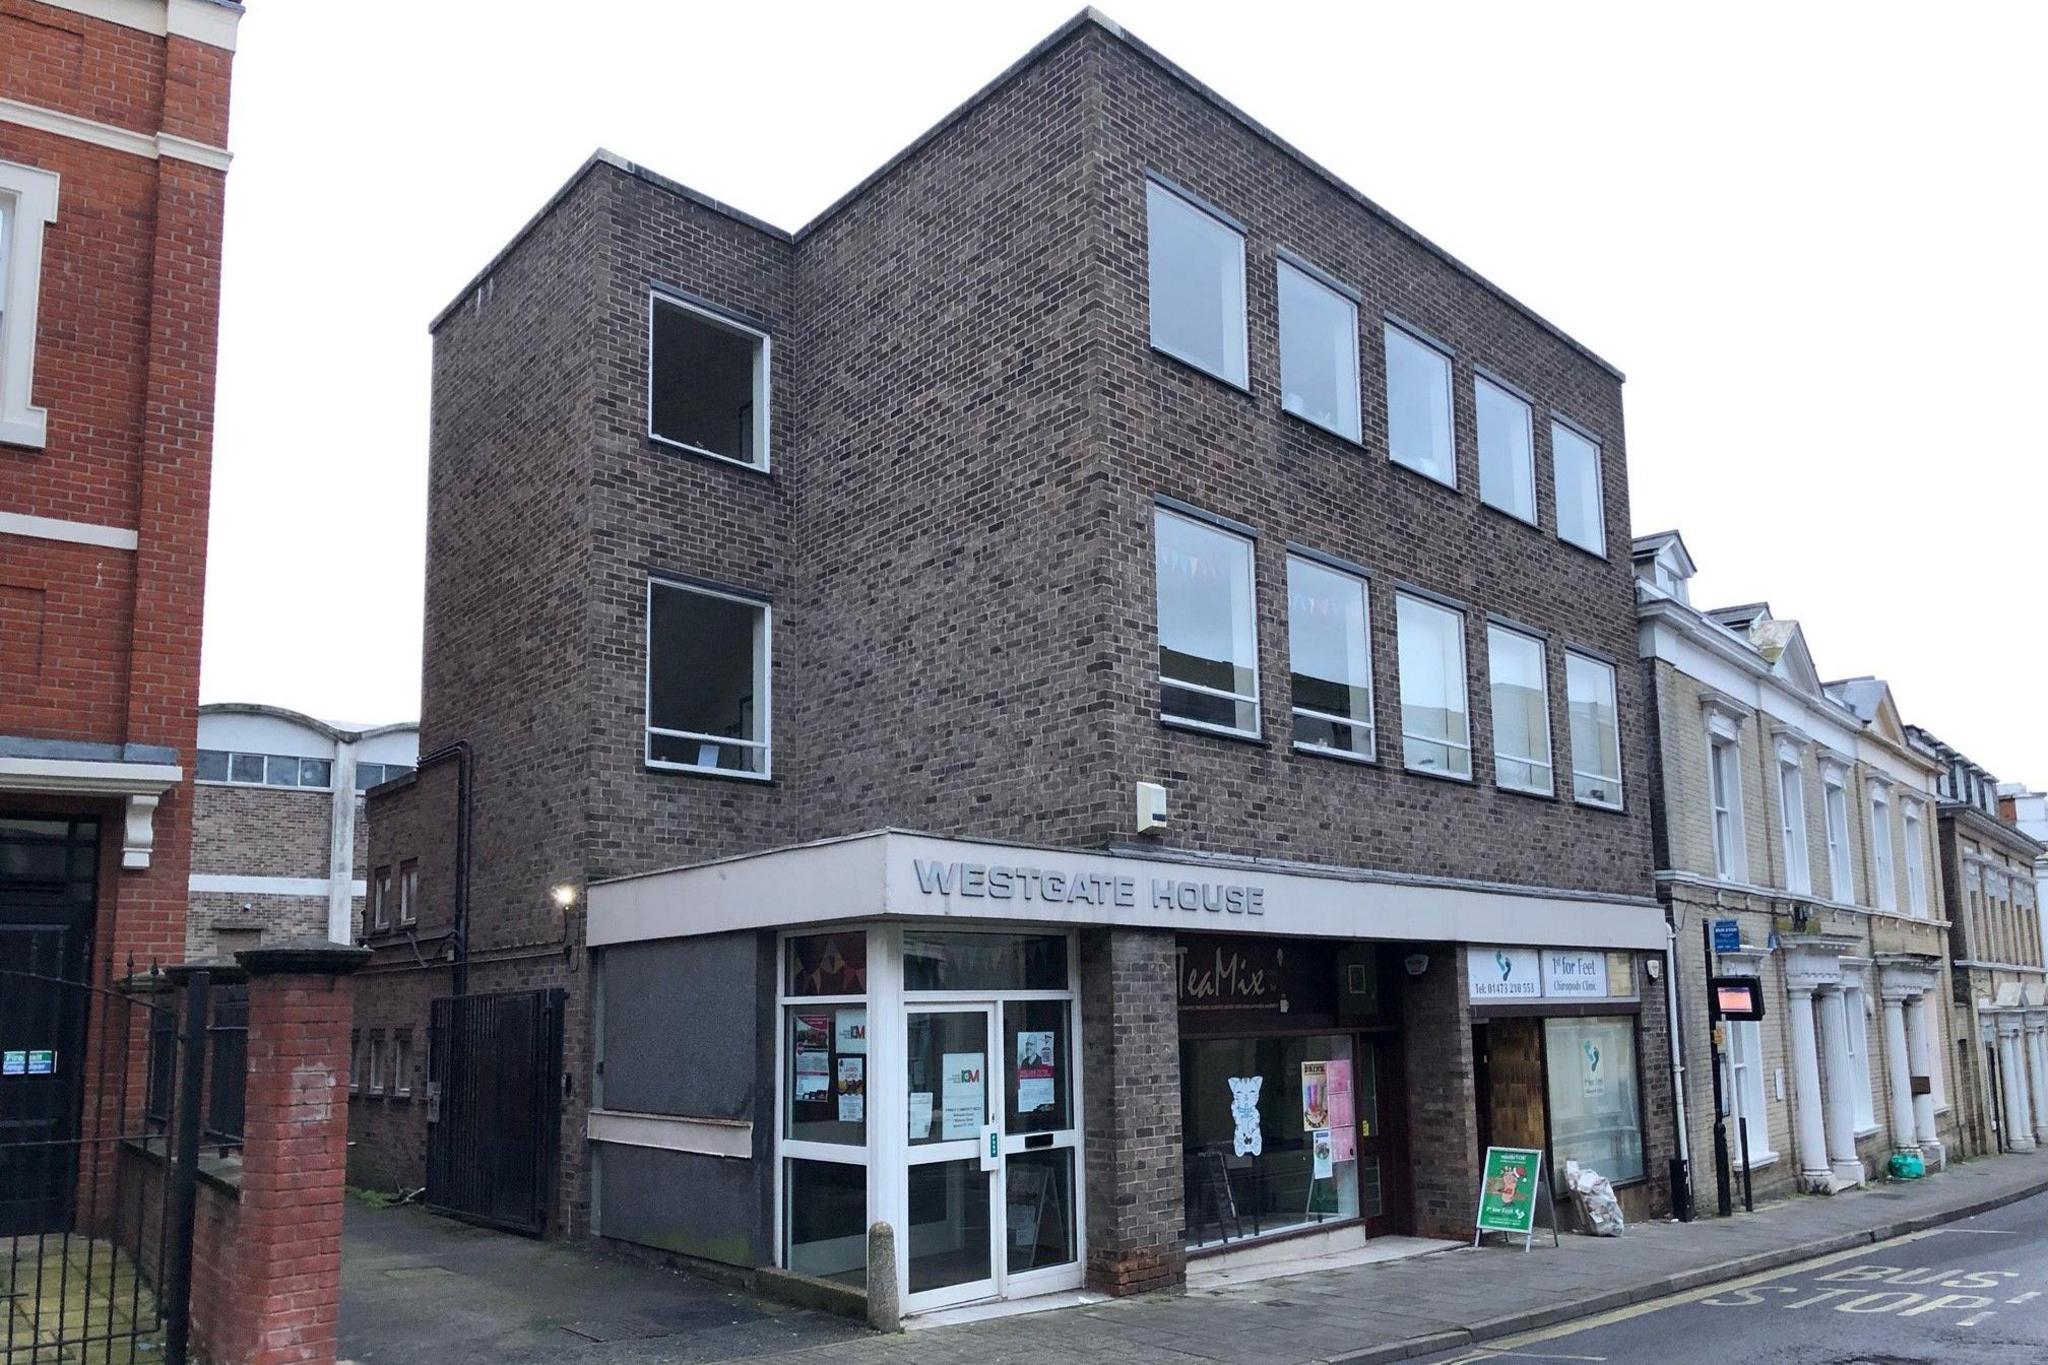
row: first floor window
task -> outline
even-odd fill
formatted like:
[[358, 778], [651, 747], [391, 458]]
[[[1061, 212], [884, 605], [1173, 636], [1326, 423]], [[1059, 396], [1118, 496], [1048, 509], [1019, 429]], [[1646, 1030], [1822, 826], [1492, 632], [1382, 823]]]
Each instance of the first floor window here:
[[370, 1035], [368, 1059], [368, 1091], [374, 1095], [386, 1093], [386, 1062], [385, 1039], [382, 1030], [373, 1030]]
[[1155, 512], [1155, 562], [1162, 718], [1235, 733], [1257, 734], [1260, 729], [1252, 541], [1195, 519], [1162, 509]]
[[372, 902], [372, 920], [374, 928], [381, 929], [389, 927], [392, 895], [392, 871], [389, 865], [376, 869], [371, 890]]
[[1357, 442], [1360, 437], [1358, 334], [1356, 303], [1305, 270], [1283, 260], [1278, 263], [1278, 305], [1283, 404], [1285, 410]]
[[1873, 873], [1876, 883], [1875, 901], [1878, 908], [1888, 910], [1896, 908], [1896, 885], [1894, 872], [1889, 798], [1881, 787], [1872, 787], [1870, 799], [1870, 814]]
[[1606, 552], [1604, 504], [1600, 447], [1564, 423], [1552, 422], [1552, 438], [1558, 536], [1603, 558]]
[[765, 333], [709, 310], [657, 294], [650, 299], [649, 431], [659, 440], [700, 453], [765, 470], [768, 465], [768, 425], [769, 339]]
[[1621, 770], [1615, 672], [1610, 664], [1568, 651], [1566, 661], [1575, 799], [1582, 803], [1619, 809], [1622, 804]]
[[1147, 182], [1150, 337], [1152, 346], [1241, 388], [1247, 385], [1244, 241], [1240, 231], [1187, 198], [1155, 182]]
[[393, 1043], [391, 1093], [398, 1097], [410, 1097], [412, 1093], [412, 1072], [413, 1066], [412, 1043], [412, 1033], [409, 1028], [395, 1031]]
[[1477, 375], [1474, 385], [1480, 467], [1480, 495], [1483, 502], [1533, 524], [1537, 519], [1533, 451], [1531, 406], [1499, 384]]
[[1786, 867], [1785, 887], [1790, 891], [1804, 893], [1812, 890], [1803, 799], [1803, 771], [1796, 759], [1781, 759], [1779, 766], [1779, 785], [1782, 849]]
[[1641, 1179], [1646, 1174], [1638, 1092], [1635, 1020], [1631, 1015], [1577, 1018], [1553, 1018], [1545, 1021], [1553, 1170], [1561, 1178], [1566, 1160], [1574, 1160], [1617, 1183]]
[[770, 609], [763, 601], [742, 595], [655, 579], [649, 585], [647, 705], [647, 761], [655, 766], [766, 777], [770, 775]]
[[406, 860], [400, 864], [398, 889], [399, 893], [398, 923], [406, 925], [416, 923], [418, 915], [418, 860]]
[[1390, 322], [1384, 329], [1384, 341], [1389, 454], [1392, 459], [1444, 484], [1456, 487], [1451, 398], [1452, 370], [1450, 356]]
[[1829, 778], [1824, 784], [1824, 804], [1832, 898], [1841, 902], [1852, 902], [1854, 898], [1852, 867], [1848, 836], [1848, 823], [1845, 787], [1840, 780]]
[[1472, 776], [1463, 617], [1459, 611], [1400, 593], [1397, 597], [1397, 644], [1404, 759], [1408, 769], [1464, 778]]
[[1917, 803], [1902, 803], [1903, 833], [1909, 908], [1915, 916], [1924, 916], [1929, 912], [1925, 873], [1924, 827]]
[[1300, 557], [1288, 558], [1290, 661], [1294, 739], [1296, 746], [1366, 757], [1374, 752], [1366, 583], [1357, 577]]
[[1493, 715], [1496, 780], [1503, 787], [1546, 794], [1553, 790], [1550, 744], [1545, 648], [1537, 638], [1502, 626], [1488, 627], [1488, 663]]
[[0, 444], [41, 448], [46, 440], [47, 410], [31, 405], [44, 230], [57, 214], [59, 177], [53, 172], [0, 160]]
[[351, 1049], [350, 1058], [349, 1088], [352, 1093], [359, 1092], [362, 1087], [365, 1059], [362, 1031], [358, 1029], [351, 1031], [350, 1040]]

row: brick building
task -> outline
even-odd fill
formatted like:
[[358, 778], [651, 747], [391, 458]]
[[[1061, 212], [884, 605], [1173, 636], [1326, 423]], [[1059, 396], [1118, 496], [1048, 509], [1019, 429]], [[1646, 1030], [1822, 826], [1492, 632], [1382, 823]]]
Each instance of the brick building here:
[[345, 728], [287, 709], [257, 704], [217, 703], [200, 707], [196, 762], [187, 956], [195, 960], [221, 957], [263, 943], [317, 935], [348, 944], [360, 937], [367, 895], [382, 890], [387, 920], [398, 914], [402, 885], [373, 882], [367, 863], [367, 825], [357, 817], [368, 789], [410, 773], [417, 756], [417, 726], [411, 723]]
[[1965, 1089], [1970, 1152], [2029, 1151], [2048, 1141], [2048, 976], [2035, 871], [2048, 848], [2013, 821], [2019, 802], [2001, 797], [1997, 779], [1987, 770], [1925, 729], [1913, 726], [1913, 734], [1941, 763], [1938, 833], [1955, 972], [1954, 994], [1970, 1083]]
[[[1076, 18], [810, 224], [792, 234], [600, 152], [436, 320], [421, 771], [369, 799], [372, 863], [417, 862], [420, 924], [406, 942], [373, 932], [359, 1021], [387, 1060], [424, 1037], [432, 995], [563, 989], [564, 1085], [545, 1222], [712, 1260], [862, 1283], [861, 1232], [876, 1218], [899, 1228], [909, 1308], [1091, 1285], [1121, 1293], [1181, 1282], [1188, 1262], [1290, 1236], [1301, 1254], [1393, 1231], [1467, 1235], [1486, 1142], [1532, 1144], [1613, 1176], [1634, 1213], [1665, 1207], [1673, 1136], [1662, 987], [1666, 930], [1651, 888], [1649, 717], [1636, 667], [1620, 373], [1092, 11]], [[445, 1145], [453, 1074], [413, 1066], [407, 1105], [388, 1092], [355, 1105], [356, 1179], [414, 1184]]]
[[[230, 71], [240, 5], [199, 0], [126, 0], [60, 3], [8, 0], [0, 6], [0, 416], [0, 828], [0, 967], [101, 982], [131, 962], [177, 961], [183, 953], [209, 482]], [[13, 1094], [9, 1113], [57, 1142], [76, 1137], [82, 1057], [90, 1055], [81, 993], [16, 981], [0, 989], [0, 1023], [9, 1049], [55, 1053], [36, 1095]], [[62, 1177], [34, 1190], [17, 1182], [53, 1180], [54, 1164], [15, 1163], [0, 1173], [0, 1208], [63, 1207]]]
[[[1912, 1152], [1938, 1168], [1956, 1139], [1946, 940], [1932, 822], [1936, 762], [1909, 738], [1885, 684], [1871, 677], [1824, 685], [1798, 625], [1762, 604], [1706, 611], [1689, 600], [1694, 561], [1676, 532], [1636, 539], [1643, 680], [1655, 708], [1657, 882], [1676, 935], [1686, 1111], [1695, 1194], [1706, 1209], [1717, 1194], [1716, 1101], [1720, 1102], [1729, 1177], [1767, 1198], [1798, 1190], [1830, 1193], [1875, 1179], [1895, 1152]], [[1707, 980], [1710, 974], [1758, 979], [1765, 1004], [1763, 1019], [1726, 1022], [1718, 1051], [1709, 1036]], [[1736, 926], [1738, 947], [1710, 950], [1703, 931], [1716, 922]]]

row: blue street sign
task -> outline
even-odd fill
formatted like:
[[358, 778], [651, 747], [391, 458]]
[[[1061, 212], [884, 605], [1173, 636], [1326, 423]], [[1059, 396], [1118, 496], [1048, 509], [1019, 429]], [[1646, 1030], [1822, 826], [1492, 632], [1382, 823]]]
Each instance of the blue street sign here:
[[1741, 946], [1738, 922], [1732, 919], [1714, 920], [1713, 927], [1713, 946], [1716, 953], [1738, 952]]

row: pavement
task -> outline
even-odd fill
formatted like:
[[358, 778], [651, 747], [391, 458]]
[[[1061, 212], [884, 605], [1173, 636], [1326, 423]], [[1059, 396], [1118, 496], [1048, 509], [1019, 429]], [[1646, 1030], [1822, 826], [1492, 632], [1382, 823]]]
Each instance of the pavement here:
[[1171, 1295], [1154, 1295], [879, 1337], [847, 1321], [762, 1303], [694, 1276], [648, 1266], [599, 1247], [533, 1242], [463, 1227], [411, 1209], [351, 1210], [345, 1247], [341, 1355], [363, 1362], [430, 1360], [439, 1365], [550, 1360], [585, 1365], [662, 1365], [742, 1359], [764, 1365], [1354, 1365], [1456, 1355], [1464, 1350], [1942, 1227], [2048, 1192], [2048, 1152], [1970, 1161], [1920, 1181], [1776, 1203], [1731, 1218], [1639, 1224], [1618, 1240], [1566, 1235], [1561, 1246], [1461, 1248], [1421, 1257]]

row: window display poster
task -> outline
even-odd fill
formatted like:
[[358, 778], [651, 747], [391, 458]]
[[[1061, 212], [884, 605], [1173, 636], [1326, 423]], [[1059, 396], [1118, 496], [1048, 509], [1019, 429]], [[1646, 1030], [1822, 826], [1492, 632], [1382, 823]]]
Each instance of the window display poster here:
[[1327, 1088], [1327, 1063], [1323, 1061], [1305, 1061], [1301, 1065], [1303, 1131], [1310, 1132], [1328, 1128], [1331, 1124]]
[[835, 1018], [834, 1048], [840, 1054], [866, 1054], [866, 1011], [864, 1007], [853, 1007], [836, 1010]]
[[1238, 1157], [1262, 1155], [1262, 1129], [1258, 1107], [1264, 1076], [1227, 1077], [1231, 1098], [1230, 1109], [1234, 1124], [1233, 1141], [1233, 1155]]
[[1594, 1037], [1585, 1037], [1580, 1040], [1580, 1049], [1583, 1062], [1582, 1080], [1584, 1100], [1590, 1102], [1604, 1099], [1607, 1087], [1605, 1074], [1602, 1069], [1603, 1052]]
[[1313, 1160], [1313, 1180], [1331, 1179], [1334, 1172], [1334, 1155], [1333, 1130], [1323, 1129], [1311, 1133]]
[[1352, 1125], [1333, 1126], [1330, 1130], [1331, 1159], [1333, 1163], [1351, 1162], [1357, 1160], [1357, 1131]]
[[1350, 1059], [1332, 1059], [1324, 1063], [1329, 1127], [1333, 1130], [1350, 1128], [1357, 1122], [1352, 1085], [1352, 1065]]
[[1028, 1115], [1038, 1110], [1052, 1108], [1055, 1103], [1054, 1071], [1055, 1059], [1053, 1031], [1020, 1031], [1016, 1038], [1015, 1080], [1017, 1093], [1016, 1107], [1021, 1115]]
[[864, 1056], [843, 1056], [838, 1059], [835, 1091], [838, 1104], [837, 1118], [840, 1122], [857, 1123], [864, 1122]]
[[829, 1046], [831, 1035], [831, 1018], [824, 1014], [799, 1014], [794, 1017], [793, 1035], [794, 1063], [794, 1099], [798, 1102], [819, 1102], [828, 1100], [831, 1087]]
[[985, 1053], [943, 1053], [942, 1057], [941, 1140], [973, 1139], [978, 1137], [986, 1118], [985, 1095]]
[[930, 1136], [933, 1113], [933, 1094], [928, 1092], [912, 1092], [909, 1096], [908, 1123], [908, 1136], [911, 1141], [926, 1141]]

